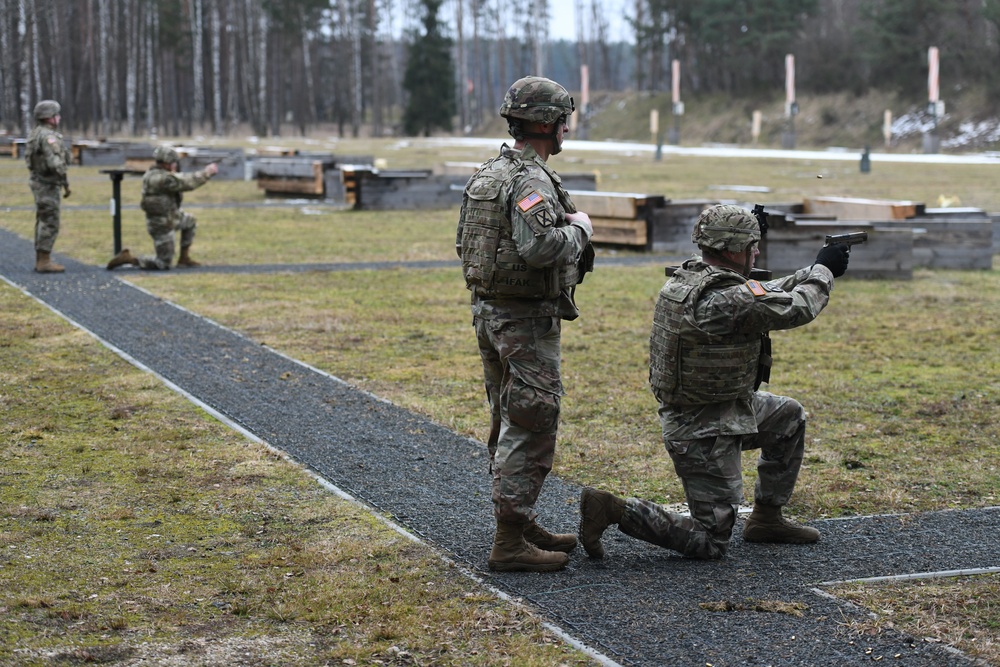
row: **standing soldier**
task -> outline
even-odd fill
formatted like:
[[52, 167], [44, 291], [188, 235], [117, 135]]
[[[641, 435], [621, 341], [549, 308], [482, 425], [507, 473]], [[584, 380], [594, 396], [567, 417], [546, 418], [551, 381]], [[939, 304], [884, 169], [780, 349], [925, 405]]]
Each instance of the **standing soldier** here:
[[187, 174], [179, 173], [179, 156], [173, 148], [162, 144], [154, 150], [155, 164], [148, 170], [143, 179], [140, 205], [146, 215], [147, 230], [153, 240], [156, 256], [134, 257], [126, 247], [106, 265], [109, 270], [129, 263], [145, 270], [166, 270], [171, 268], [175, 249], [175, 230], [181, 231], [181, 247], [177, 267], [196, 267], [201, 265], [190, 258], [190, 248], [195, 237], [196, 219], [181, 208], [183, 192], [193, 190], [205, 184], [218, 172], [217, 164], [211, 163], [203, 170]]
[[35, 238], [36, 260], [34, 271], [41, 273], [62, 273], [65, 267], [52, 261], [50, 256], [60, 229], [61, 188], [63, 196], [69, 197], [71, 193], [66, 170], [71, 160], [71, 155], [57, 129], [61, 119], [58, 101], [44, 100], [37, 103], [34, 109], [34, 117], [37, 123], [30, 134], [25, 146], [25, 159], [31, 174], [29, 183], [36, 202], [36, 215]]
[[577, 211], [559, 177], [545, 162], [561, 151], [569, 116], [574, 110], [573, 100], [563, 86], [545, 78], [530, 76], [516, 81], [507, 92], [499, 114], [507, 119], [514, 146], [503, 145], [498, 156], [481, 165], [465, 188], [456, 242], [467, 287], [472, 293], [472, 315], [483, 367], [491, 415], [489, 442], [496, 535], [487, 563], [491, 569], [505, 571], [554, 571], [564, 567], [577, 542], [573, 534], [551, 534], [537, 523], [534, 505], [553, 462], [563, 387], [560, 376], [561, 319], [573, 320], [580, 314], [574, 301], [575, 287], [592, 267], [591, 224], [588, 214]]
[[798, 477], [805, 446], [806, 412], [795, 399], [757, 390], [772, 362], [763, 338], [768, 331], [792, 329], [813, 321], [827, 305], [834, 281], [846, 272], [850, 249], [845, 243], [823, 247], [812, 265], [783, 278], [762, 283], [748, 278], [757, 256], [761, 230], [751, 211], [733, 205], [717, 205], [702, 212], [691, 235], [704, 256], [687, 260], [662, 287], [657, 300], [650, 339], [650, 385], [658, 401], [663, 440], [685, 492], [691, 516], [672, 512], [655, 502], [633, 498], [621, 498], [589, 487], [582, 490], [580, 537], [588, 556], [602, 558], [605, 552], [600, 540], [605, 528], [616, 523], [622, 533], [694, 558], [719, 559], [726, 554], [743, 494], [740, 451], [759, 449], [753, 511], [744, 524], [743, 537], [746, 542], [805, 544], [820, 540], [818, 530], [794, 523], [782, 515]]

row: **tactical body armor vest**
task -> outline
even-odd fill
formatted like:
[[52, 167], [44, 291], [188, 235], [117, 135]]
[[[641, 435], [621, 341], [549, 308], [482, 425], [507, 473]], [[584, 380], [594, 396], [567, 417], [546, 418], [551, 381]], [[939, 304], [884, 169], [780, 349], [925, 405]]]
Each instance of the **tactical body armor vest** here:
[[28, 168], [31, 172], [33, 178], [43, 183], [60, 184], [65, 180], [65, 175], [53, 169], [45, 158], [45, 152], [42, 148], [42, 144], [47, 142], [51, 136], [55, 138], [55, 150], [60, 154], [64, 161], [69, 161], [61, 134], [43, 126], [39, 125], [34, 128], [25, 144], [25, 160]]
[[[540, 268], [531, 266], [519, 255], [513, 236], [511, 221], [509, 184], [516, 176], [526, 174], [529, 167], [524, 161], [502, 154], [483, 164], [466, 186], [460, 215], [459, 230], [463, 271], [467, 287], [479, 297], [485, 299], [507, 298], [544, 300], [557, 298], [562, 289], [574, 287], [579, 281], [579, 274], [576, 264]], [[544, 169], [552, 180], [559, 199], [559, 203], [566, 213], [576, 210], [555, 173]], [[556, 227], [566, 226], [565, 215], [557, 215]]]
[[695, 307], [705, 290], [735, 286], [743, 283], [743, 277], [715, 269], [692, 271], [680, 268], [662, 288], [656, 305], [650, 341], [650, 385], [660, 403], [681, 406], [695, 406], [750, 398], [755, 388], [758, 362], [761, 352], [761, 335], [757, 334], [720, 336], [704, 331], [695, 320]]
[[170, 172], [158, 166], [150, 169], [144, 177], [142, 185], [142, 195], [140, 206], [147, 215], [154, 216], [166, 216], [181, 206], [183, 195], [179, 192], [160, 192], [160, 182], [166, 178], [170, 178]]

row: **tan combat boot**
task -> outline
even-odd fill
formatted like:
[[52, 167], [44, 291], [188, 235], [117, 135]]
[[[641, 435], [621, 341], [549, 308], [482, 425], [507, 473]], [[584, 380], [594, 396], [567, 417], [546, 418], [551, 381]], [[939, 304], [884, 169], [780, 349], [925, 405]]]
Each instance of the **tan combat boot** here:
[[523, 538], [525, 525], [498, 521], [494, 543], [488, 559], [488, 565], [491, 570], [504, 571], [554, 572], [565, 567], [569, 559], [567, 553], [541, 550]]
[[525, 540], [530, 543], [543, 550], [569, 553], [573, 551], [577, 544], [577, 539], [575, 535], [567, 533], [551, 533], [536, 522], [532, 521], [526, 525], [523, 535]]
[[41, 273], [61, 273], [65, 270], [63, 266], [52, 261], [50, 257], [50, 252], [36, 251], [36, 264], [34, 268], [35, 271]]
[[820, 535], [816, 529], [798, 524], [783, 517], [780, 506], [771, 506], [755, 503], [753, 511], [747, 518], [744, 525], [743, 536], [745, 542], [760, 543], [810, 544], [819, 541]]
[[108, 263], [106, 268], [110, 270], [123, 265], [129, 264], [138, 266], [138, 259], [131, 255], [130, 250], [126, 248], [120, 252]]
[[190, 246], [181, 248], [180, 256], [177, 263], [177, 267], [186, 268], [191, 268], [200, 267], [202, 264], [193, 260], [189, 256]]
[[605, 551], [600, 540], [606, 528], [621, 521], [625, 505], [625, 500], [610, 493], [587, 487], [583, 489], [581, 496], [579, 538], [585, 550], [590, 557], [599, 559], [604, 557]]

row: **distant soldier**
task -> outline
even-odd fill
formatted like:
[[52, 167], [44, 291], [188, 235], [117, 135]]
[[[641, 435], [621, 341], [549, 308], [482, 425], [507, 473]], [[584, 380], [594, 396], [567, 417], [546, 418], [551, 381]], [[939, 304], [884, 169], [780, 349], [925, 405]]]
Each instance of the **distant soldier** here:
[[34, 107], [34, 117], [37, 123], [30, 134], [25, 146], [25, 159], [31, 174], [29, 183], [36, 202], [36, 215], [35, 238], [36, 259], [35, 270], [40, 273], [59, 273], [64, 271], [64, 267], [51, 261], [50, 256], [60, 229], [61, 189], [63, 196], [69, 197], [71, 193], [67, 176], [67, 168], [71, 161], [71, 155], [57, 129], [61, 119], [59, 103], [52, 100], [42, 100]]
[[109, 270], [129, 263], [145, 270], [166, 270], [171, 268], [175, 249], [175, 231], [181, 232], [180, 253], [177, 263], [177, 267], [196, 267], [201, 265], [190, 258], [190, 248], [195, 237], [196, 221], [194, 217], [181, 209], [182, 193], [202, 186], [219, 171], [215, 163], [210, 164], [203, 170], [187, 174], [178, 173], [179, 157], [175, 149], [162, 144], [154, 150], [155, 163], [143, 177], [141, 207], [146, 214], [147, 230], [153, 240], [156, 256], [134, 257], [126, 247], [106, 265]]

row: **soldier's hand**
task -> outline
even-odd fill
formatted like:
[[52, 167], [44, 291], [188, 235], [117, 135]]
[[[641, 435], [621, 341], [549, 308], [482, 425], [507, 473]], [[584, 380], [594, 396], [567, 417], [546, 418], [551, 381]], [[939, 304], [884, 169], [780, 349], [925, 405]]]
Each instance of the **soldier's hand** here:
[[218, 172], [218, 167], [217, 163], [211, 163], [205, 167], [205, 171], [211, 176], [215, 176]]
[[818, 253], [815, 263], [826, 266], [832, 273], [835, 278], [842, 276], [847, 270], [849, 259], [849, 245], [842, 243], [839, 243], [828, 246], [824, 246]]
[[570, 224], [572, 226], [580, 228], [584, 233], [584, 241], [585, 243], [589, 241], [593, 234], [593, 227], [589, 215], [583, 212], [577, 211], [577, 212], [566, 215], [566, 219]]
[[71, 193], [70, 186], [67, 184], [63, 186], [64, 193], [63, 194], [64, 198], [66, 198], [70, 197]]

